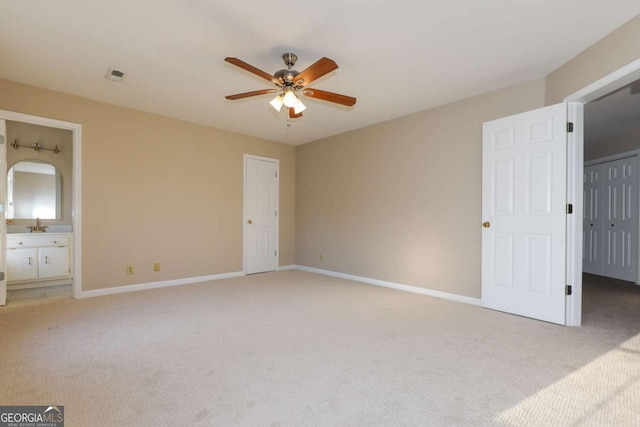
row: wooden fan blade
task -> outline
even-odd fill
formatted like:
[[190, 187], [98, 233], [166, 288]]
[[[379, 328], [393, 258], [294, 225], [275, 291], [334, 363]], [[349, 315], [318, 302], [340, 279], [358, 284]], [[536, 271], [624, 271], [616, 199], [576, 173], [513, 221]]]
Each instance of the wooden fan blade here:
[[309, 88], [303, 90], [303, 94], [308, 97], [336, 103], [347, 106], [353, 106], [356, 102], [356, 98], [351, 97], [344, 95], [321, 90]]
[[289, 107], [289, 117], [292, 118], [297, 118], [302, 117], [302, 113], [301, 112], [297, 114], [296, 114], [294, 109], [293, 107]]
[[264, 94], [273, 93], [277, 91], [276, 89], [262, 89], [264, 90], [260, 90], [243, 93], [231, 95], [226, 96], [225, 98], [231, 100], [235, 100]]
[[317, 79], [337, 69], [338, 65], [332, 60], [328, 58], [324, 57], [315, 63], [310, 66], [303, 71], [295, 77], [295, 84], [298, 86], [305, 86]]
[[264, 79], [277, 84], [281, 84], [281, 82], [273, 76], [245, 62], [237, 58], [232, 57], [228, 57], [224, 59], [227, 62], [237, 66], [258, 76]]

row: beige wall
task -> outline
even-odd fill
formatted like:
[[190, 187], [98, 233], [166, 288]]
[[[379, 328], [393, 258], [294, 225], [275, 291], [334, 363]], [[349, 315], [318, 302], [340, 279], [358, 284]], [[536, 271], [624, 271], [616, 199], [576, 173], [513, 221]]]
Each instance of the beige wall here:
[[629, 131], [621, 135], [609, 139], [598, 141], [585, 145], [585, 160], [587, 161], [625, 152], [640, 149], [640, 127]]
[[550, 74], [546, 78], [546, 106], [561, 102], [567, 96], [585, 87], [603, 77], [640, 58], [640, 14], [602, 39]]
[[[51, 163], [60, 171], [62, 183], [62, 196], [63, 200], [62, 211], [62, 218], [58, 220], [47, 219], [42, 221], [43, 225], [56, 224], [72, 225], [72, 187], [73, 165], [72, 132], [68, 130], [48, 127], [13, 121], [6, 121], [8, 143], [11, 144], [17, 140], [19, 144], [29, 146], [36, 142], [46, 148], [53, 148], [57, 145], [61, 152], [57, 155], [51, 151], [43, 150], [35, 154], [33, 150], [26, 148], [20, 148], [16, 150], [8, 146], [7, 151], [7, 164], [9, 168], [21, 160], [33, 160]], [[13, 224], [25, 226], [34, 224], [33, 220], [15, 219]]]
[[[106, 104], [0, 79], [0, 109], [80, 123], [83, 127], [82, 164], [82, 197], [83, 291], [124, 285], [239, 271], [242, 270], [242, 231], [243, 153], [280, 159], [280, 265], [292, 264], [294, 260], [294, 196], [295, 149], [291, 147], [216, 129]], [[126, 264], [136, 265], [136, 275], [125, 276]], [[161, 262], [162, 272], [152, 273], [152, 262]]]
[[544, 80], [539, 80], [461, 101], [337, 136], [299, 146], [296, 151], [296, 263], [303, 265], [437, 290], [472, 297], [480, 297], [481, 231], [481, 136], [482, 122], [540, 107], [544, 105]]

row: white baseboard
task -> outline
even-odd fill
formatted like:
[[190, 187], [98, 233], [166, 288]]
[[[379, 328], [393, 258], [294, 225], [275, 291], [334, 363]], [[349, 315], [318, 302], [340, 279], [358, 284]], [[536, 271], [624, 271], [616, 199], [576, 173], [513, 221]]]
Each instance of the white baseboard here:
[[241, 271], [239, 272], [235, 272], [204, 276], [155, 282], [144, 283], [140, 284], [121, 286], [116, 287], [85, 291], [80, 291], [80, 298], [93, 297], [108, 295], [152, 289], [183, 285], [229, 278], [245, 276], [245, 272]]
[[455, 294], [407, 285], [375, 279], [359, 276], [304, 266], [296, 265], [295, 269], [324, 275], [346, 279], [399, 290], [454, 301], [477, 306], [481, 306], [481, 300], [477, 298], [468, 297]]
[[[480, 306], [482, 301], [479, 299], [423, 288], [354, 275], [304, 266], [298, 265], [286, 265], [277, 267], [277, 271], [298, 270], [340, 278], [399, 290], [473, 305]], [[80, 291], [80, 298], [93, 297], [160, 288], [190, 284], [223, 279], [245, 276], [243, 271], [212, 275], [139, 284], [85, 291]]]

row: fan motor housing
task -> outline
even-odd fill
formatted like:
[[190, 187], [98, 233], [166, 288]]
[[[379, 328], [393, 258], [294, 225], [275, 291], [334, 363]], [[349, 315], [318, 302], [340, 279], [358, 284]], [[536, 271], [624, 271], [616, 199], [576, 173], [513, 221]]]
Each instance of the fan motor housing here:
[[281, 81], [286, 85], [293, 84], [295, 78], [299, 73], [298, 71], [294, 70], [283, 69], [276, 72], [274, 75], [275, 78]]

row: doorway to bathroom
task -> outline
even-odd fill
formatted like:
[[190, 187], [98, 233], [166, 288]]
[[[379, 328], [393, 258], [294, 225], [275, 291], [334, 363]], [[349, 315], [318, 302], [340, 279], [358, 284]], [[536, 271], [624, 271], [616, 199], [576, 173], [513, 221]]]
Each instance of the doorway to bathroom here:
[[0, 297], [0, 305], [38, 301], [44, 298], [79, 297], [81, 288], [81, 214], [81, 175], [81, 125], [47, 118], [0, 110], [0, 212]]

